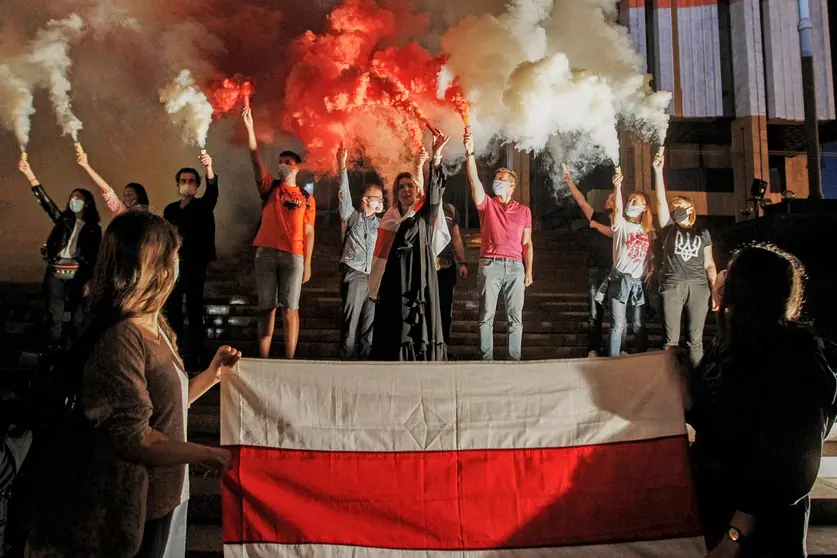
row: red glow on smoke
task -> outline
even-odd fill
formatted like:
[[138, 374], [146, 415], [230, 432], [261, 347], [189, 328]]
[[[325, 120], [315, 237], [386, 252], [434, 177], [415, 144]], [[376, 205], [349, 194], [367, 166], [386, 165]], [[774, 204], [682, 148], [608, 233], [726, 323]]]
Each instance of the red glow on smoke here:
[[314, 172], [333, 172], [334, 154], [341, 143], [345, 143], [354, 157], [362, 153], [386, 177], [403, 170], [412, 170], [407, 165], [414, 160], [420, 146], [425, 126], [430, 123], [426, 115], [432, 107], [436, 113], [441, 106], [456, 111], [467, 104], [459, 88], [461, 99], [449, 91], [444, 100], [436, 99], [439, 72], [443, 63], [443, 57], [435, 57], [415, 42], [394, 48], [404, 37], [405, 30], [412, 32], [426, 27], [427, 17], [405, 3], [380, 6], [373, 0], [346, 0], [329, 14], [326, 30], [319, 35], [309, 31], [296, 41], [291, 58], [295, 63], [286, 83], [285, 97], [286, 111], [284, 126], [301, 139], [308, 149], [307, 167]]
[[249, 107], [249, 100], [253, 93], [253, 85], [251, 80], [244, 78], [241, 74], [237, 74], [231, 78], [224, 78], [211, 85], [210, 90], [210, 101], [214, 109], [215, 116], [219, 117], [229, 112], [238, 106], [245, 107]]

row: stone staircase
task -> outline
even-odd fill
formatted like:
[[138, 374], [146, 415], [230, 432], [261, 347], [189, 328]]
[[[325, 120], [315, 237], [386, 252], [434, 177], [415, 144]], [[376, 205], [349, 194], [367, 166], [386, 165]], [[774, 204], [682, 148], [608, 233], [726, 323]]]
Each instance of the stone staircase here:
[[[524, 308], [523, 359], [528, 360], [586, 357], [587, 299], [586, 293], [587, 279], [583, 235], [542, 233], [535, 235], [535, 284], [527, 290]], [[241, 349], [246, 356], [256, 356], [254, 281], [252, 275], [252, 253], [248, 252], [216, 262], [212, 265], [206, 287], [205, 323], [208, 339], [206, 357], [210, 357], [218, 345], [229, 344]], [[301, 359], [334, 360], [339, 359], [340, 315], [338, 256], [340, 241], [338, 228], [318, 230], [311, 282], [303, 287], [301, 303], [301, 329], [297, 357]], [[0, 344], [0, 381], [25, 383], [33, 368], [39, 366], [42, 343], [38, 334], [44, 310], [40, 285], [0, 285], [0, 324], [3, 334]], [[214, 558], [222, 556], [220, 488], [217, 479], [204, 479], [200, 474], [191, 476], [191, 496], [189, 508], [188, 558]], [[450, 354], [453, 360], [468, 360], [477, 358], [478, 296], [476, 274], [479, 249], [478, 231], [463, 231], [470, 274], [467, 280], [460, 280], [455, 297]], [[192, 442], [214, 445], [219, 443], [219, 390], [217, 386], [190, 408], [188, 436]], [[837, 486], [824, 485], [819, 499], [815, 502], [816, 520], [834, 523], [837, 518]], [[495, 359], [506, 359], [506, 324], [504, 311], [500, 302], [495, 323]], [[271, 357], [281, 358], [284, 353], [281, 319], [277, 321]], [[650, 347], [661, 346], [661, 325], [653, 319], [648, 328]], [[837, 542], [837, 527], [823, 532]], [[706, 331], [707, 342], [715, 329], [710, 323]], [[814, 556], [827, 556], [811, 547]], [[831, 551], [837, 555], [837, 543]], [[629, 334], [628, 347], [633, 343]]]

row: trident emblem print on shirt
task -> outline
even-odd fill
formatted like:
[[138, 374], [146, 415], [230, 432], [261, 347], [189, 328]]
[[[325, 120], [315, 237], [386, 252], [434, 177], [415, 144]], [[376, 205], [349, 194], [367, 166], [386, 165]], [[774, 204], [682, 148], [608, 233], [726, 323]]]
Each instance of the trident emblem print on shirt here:
[[686, 232], [685, 236], [681, 231], [677, 231], [675, 243], [674, 253], [682, 258], [684, 262], [688, 262], [690, 260], [699, 256], [702, 243], [701, 235], [695, 235], [693, 238], [690, 233]]

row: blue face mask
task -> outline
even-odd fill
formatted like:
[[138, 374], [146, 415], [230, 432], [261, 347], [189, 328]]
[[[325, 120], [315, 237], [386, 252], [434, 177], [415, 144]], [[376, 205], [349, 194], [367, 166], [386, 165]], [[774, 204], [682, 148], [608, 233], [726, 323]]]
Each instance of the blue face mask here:
[[500, 180], [494, 180], [493, 185], [493, 190], [496, 196], [503, 196], [507, 194], [511, 185], [508, 181]]
[[628, 206], [625, 210], [626, 215], [633, 218], [637, 217], [643, 213], [644, 207], [637, 205], [632, 206]]
[[84, 201], [76, 199], [72, 199], [69, 203], [69, 207], [72, 212], [77, 213], [81, 213], [84, 208]]
[[314, 183], [307, 183], [303, 186], [303, 190], [304, 190], [310, 195], [314, 195]]

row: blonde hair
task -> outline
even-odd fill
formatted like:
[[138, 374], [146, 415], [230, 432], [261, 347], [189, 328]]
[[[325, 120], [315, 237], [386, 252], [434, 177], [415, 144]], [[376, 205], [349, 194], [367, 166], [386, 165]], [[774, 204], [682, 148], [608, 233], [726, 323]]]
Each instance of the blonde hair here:
[[505, 174], [511, 179], [512, 185], [515, 188], [518, 184], [518, 175], [512, 170], [504, 167], [500, 167], [495, 173], [495, 176], [499, 174]]
[[638, 223], [640, 224], [645, 232], [650, 232], [654, 231], [653, 219], [653, 215], [650, 208], [650, 202], [649, 198], [645, 193], [639, 192], [634, 192], [629, 195], [627, 199], [628, 203], [634, 198], [641, 198], [645, 204], [645, 208], [642, 214], [637, 219], [626, 217], [629, 222]]
[[[108, 227], [103, 237], [97, 262], [90, 285], [90, 305], [91, 313], [103, 319], [118, 320], [160, 312], [175, 285], [175, 260], [180, 247], [180, 240], [175, 228], [160, 216], [148, 212], [129, 211], [115, 218]], [[175, 336], [165, 319], [160, 315], [160, 326], [174, 345]]]
[[670, 207], [674, 207], [674, 205], [680, 203], [687, 204], [693, 211], [688, 217], [689, 227], [694, 226], [696, 219], [696, 212], [693, 200], [686, 196], [678, 196], [673, 198], [671, 202]]

